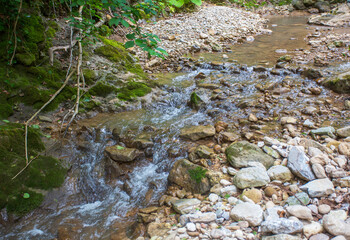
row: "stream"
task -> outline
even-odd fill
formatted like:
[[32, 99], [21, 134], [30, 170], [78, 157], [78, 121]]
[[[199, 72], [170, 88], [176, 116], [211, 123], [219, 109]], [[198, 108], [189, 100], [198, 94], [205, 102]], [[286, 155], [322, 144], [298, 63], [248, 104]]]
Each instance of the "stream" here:
[[[279, 122], [273, 119], [279, 115], [300, 112], [308, 106], [316, 106], [323, 110], [325, 100], [331, 101], [333, 107], [342, 106], [342, 99], [320, 86], [314, 81], [305, 79], [292, 69], [280, 69], [278, 76], [269, 71], [263, 72], [254, 71], [253, 66], [262, 64], [266, 67], [271, 67], [282, 54], [274, 51], [278, 49], [286, 49], [290, 55], [294, 49], [308, 48], [304, 38], [311, 29], [306, 29], [306, 17], [282, 17], [270, 19], [269, 27], [274, 32], [270, 35], [256, 36], [255, 41], [231, 47], [232, 52], [226, 53], [231, 60], [220, 66], [214, 66], [206, 63], [213, 61], [223, 61], [221, 53], [207, 53], [198, 55], [202, 62], [197, 69], [187, 73], [159, 75], [160, 90], [157, 94], [157, 99], [148, 107], [115, 114], [99, 114], [93, 118], [80, 121], [69, 142], [65, 145], [62, 158], [72, 163], [66, 180], [62, 187], [49, 193], [42, 206], [27, 216], [19, 220], [12, 226], [0, 227], [1, 239], [55, 239], [59, 228], [59, 240], [67, 234], [73, 239], [125, 239], [125, 236], [134, 239], [143, 234], [144, 230], [136, 221], [136, 210], [156, 203], [166, 190], [168, 173], [176, 160], [186, 157], [189, 143], [179, 139], [180, 129], [186, 126], [213, 124], [219, 120], [234, 124], [234, 131], [240, 132], [258, 131], [269, 136], [281, 136], [282, 128]], [[123, 166], [124, 175], [120, 178], [106, 177], [106, 158], [104, 152], [105, 147], [120, 143], [112, 134], [113, 129], [118, 129], [119, 135], [134, 138], [146, 135], [153, 143], [149, 154], [128, 166]], [[346, 112], [322, 115], [325, 125], [343, 126], [349, 123]], [[250, 112], [260, 118], [271, 119], [267, 124], [259, 124], [253, 130], [248, 126], [240, 123], [239, 119], [246, 119]], [[191, 109], [187, 103], [193, 90], [204, 100], [206, 107], [198, 111]], [[328, 67], [324, 72], [329, 75], [350, 69], [350, 65], [345, 63]], [[263, 102], [266, 93], [257, 89], [273, 89], [277, 93], [269, 98], [270, 102]], [[308, 94], [306, 90], [316, 87], [322, 88], [322, 92], [319, 96]], [[205, 79], [194, 79], [200, 72], [206, 75]]]

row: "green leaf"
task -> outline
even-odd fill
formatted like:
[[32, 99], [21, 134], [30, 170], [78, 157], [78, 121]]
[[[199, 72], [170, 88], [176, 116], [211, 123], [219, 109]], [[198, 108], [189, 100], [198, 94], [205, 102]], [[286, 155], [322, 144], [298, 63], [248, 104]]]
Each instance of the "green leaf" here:
[[131, 40], [135, 39], [135, 33], [131, 34], [127, 34], [126, 37], [127, 39]]
[[31, 126], [33, 129], [40, 129], [40, 126], [36, 124], [35, 124]]
[[115, 25], [115, 26], [119, 25], [119, 24], [121, 20], [120, 18], [113, 18], [109, 20], [109, 25], [111, 26]]
[[202, 1], [200, 0], [191, 0], [191, 2], [198, 6], [200, 6], [202, 3]]
[[8, 120], [1, 120], [6, 123], [10, 123], [10, 121]]
[[125, 49], [126, 48], [130, 48], [134, 47], [135, 43], [133, 40], [131, 41], [129, 41], [124, 44]]
[[119, 145], [118, 145], [115, 147], [119, 150], [121, 150], [125, 149], [125, 148]]
[[128, 22], [123, 19], [122, 18], [121, 22], [124, 27], [128, 28], [130, 26]]
[[172, 5], [174, 5], [174, 6], [179, 8], [183, 6], [185, 2], [184, 0], [171, 0], [168, 2]]
[[30, 198], [30, 194], [28, 193], [24, 193], [23, 196], [24, 199], [26, 199]]

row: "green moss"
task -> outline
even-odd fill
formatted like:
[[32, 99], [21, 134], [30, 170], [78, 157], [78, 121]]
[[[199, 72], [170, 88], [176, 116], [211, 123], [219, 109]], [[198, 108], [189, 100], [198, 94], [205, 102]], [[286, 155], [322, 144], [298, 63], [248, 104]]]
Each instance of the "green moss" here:
[[106, 45], [96, 49], [95, 52], [96, 53], [104, 57], [105, 57], [111, 61], [121, 65], [124, 71], [127, 71], [136, 74], [139, 78], [143, 79], [147, 79], [148, 78], [146, 73], [145, 73], [140, 65], [136, 63], [136, 59], [134, 59], [124, 47], [122, 44], [116, 41], [104, 38], [101, 38], [102, 42]]
[[[24, 192], [19, 193], [16, 195], [11, 197], [10, 201], [7, 205], [7, 210], [11, 213], [15, 213], [19, 215], [23, 215], [39, 207], [45, 197], [42, 194], [30, 191], [26, 191]], [[29, 194], [29, 198], [24, 198], [24, 193], [28, 193]]]
[[[21, 215], [32, 210], [40, 205], [43, 199], [43, 196], [31, 190], [32, 188], [46, 190], [58, 187], [63, 183], [66, 172], [57, 159], [51, 157], [38, 155], [44, 148], [39, 130], [29, 127], [28, 132], [28, 144], [29, 156], [33, 161], [16, 179], [10, 180], [25, 166], [24, 147], [24, 126], [20, 124], [8, 124], [0, 126], [0, 169], [3, 169], [0, 173], [0, 208], [7, 207], [8, 211]], [[23, 193], [29, 193], [30, 197], [28, 198], [23, 197]]]
[[116, 91], [117, 89], [117, 88], [113, 86], [102, 82], [99, 82], [89, 90], [89, 94], [96, 96], [100, 96], [105, 97], [109, 94]]
[[11, 105], [4, 101], [3, 100], [0, 104], [0, 119], [5, 119], [12, 115], [13, 113], [13, 111]]
[[102, 25], [99, 29], [99, 34], [102, 36], [107, 36], [107, 37], [111, 35], [112, 34], [112, 30], [106, 25]]
[[202, 99], [198, 96], [196, 92], [192, 92], [190, 97], [190, 101], [189, 103], [190, 107], [197, 110], [201, 108], [201, 107], [204, 103]]
[[86, 84], [90, 85], [94, 83], [97, 78], [97, 74], [96, 71], [89, 69], [83, 69], [83, 73]]
[[35, 61], [35, 55], [34, 55], [30, 53], [19, 53], [15, 55], [17, 56], [16, 57], [17, 61], [26, 66], [28, 66], [32, 65]]
[[146, 84], [138, 82], [128, 82], [126, 86], [122, 88], [118, 89], [118, 93], [117, 97], [122, 100], [129, 101], [133, 100], [134, 98], [143, 96], [151, 92], [151, 88], [146, 85]]
[[32, 15], [26, 14], [21, 20], [21, 30], [25, 37], [27, 41], [35, 43], [43, 42], [45, 39], [44, 31], [45, 31], [41, 17], [37, 15], [33, 14]]
[[190, 176], [192, 180], [196, 181], [196, 183], [200, 183], [202, 180], [202, 179], [206, 177], [206, 175], [207, 169], [202, 168], [202, 167], [199, 166], [194, 169], [189, 169], [188, 171]]

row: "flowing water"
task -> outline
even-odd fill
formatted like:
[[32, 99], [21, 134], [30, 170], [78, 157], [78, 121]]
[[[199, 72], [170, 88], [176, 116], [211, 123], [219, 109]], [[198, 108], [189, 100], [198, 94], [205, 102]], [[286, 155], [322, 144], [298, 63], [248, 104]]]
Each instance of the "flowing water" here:
[[[57, 237], [57, 230], [61, 229], [61, 238], [66, 232], [74, 239], [108, 239], [112, 236], [122, 239], [125, 235], [133, 239], [144, 232], [136, 222], [135, 209], [144, 207], [156, 202], [166, 189], [168, 173], [173, 163], [178, 159], [185, 157], [189, 144], [179, 139], [179, 132], [184, 126], [212, 124], [219, 120], [237, 124], [237, 131], [247, 128], [239, 124], [239, 119], [246, 119], [250, 112], [254, 112], [258, 117], [271, 118], [269, 124], [261, 125], [258, 131], [277, 137], [281, 132], [280, 123], [271, 116], [275, 114], [292, 113], [312, 104], [324, 105], [324, 100], [331, 100], [335, 106], [341, 103], [341, 99], [335, 100], [335, 96], [324, 88], [320, 96], [304, 94], [302, 90], [318, 86], [314, 81], [304, 79], [292, 70], [281, 70], [281, 75], [274, 75], [269, 72], [261, 73], [254, 72], [252, 67], [242, 68], [238, 74], [231, 71], [240, 67], [234, 63], [228, 63], [220, 67], [211, 67], [207, 64], [203, 64], [196, 70], [173, 77], [165, 77], [159, 76], [162, 86], [157, 99], [150, 106], [132, 111], [114, 114], [100, 114], [93, 118], [80, 121], [69, 143], [64, 146], [64, 154], [72, 164], [67, 179], [62, 187], [49, 193], [42, 207], [7, 228], [0, 228], [1, 234], [0, 239], [52, 239]], [[238, 51], [234, 51], [234, 58], [243, 63], [253, 62], [253, 65], [261, 61], [275, 61], [276, 56], [273, 47], [277, 49], [286, 48], [286, 42], [291, 41], [297, 45], [292, 45], [290, 49], [306, 47], [304, 40], [298, 35], [295, 40], [289, 40], [293, 35], [284, 36], [287, 28], [292, 32], [306, 31], [306, 18], [284, 18], [273, 20], [275, 35], [258, 37], [255, 43], [247, 43]], [[152, 150], [153, 155], [139, 160], [124, 169], [127, 174], [121, 178], [110, 179], [105, 177], [106, 159], [104, 152], [105, 147], [119, 143], [113, 137], [111, 131], [118, 128], [121, 133], [136, 136], [147, 133], [154, 143]], [[289, 91], [280, 95], [274, 95], [270, 103], [263, 102], [265, 94], [257, 89], [258, 84], [275, 88], [281, 88], [285, 86], [292, 86]], [[194, 89], [206, 103], [205, 109], [196, 112], [187, 105], [190, 94]], [[346, 113], [342, 112], [337, 115], [323, 116], [328, 122], [343, 125], [348, 123]], [[329, 72], [350, 69], [350, 63], [328, 68]], [[197, 87], [204, 83], [217, 84], [218, 91]], [[203, 80], [193, 79], [200, 71], [209, 76]], [[273, 50], [271, 56], [266, 59], [267, 53], [259, 48]], [[222, 54], [210, 54], [211, 59], [220, 58]], [[274, 39], [281, 37], [281, 41]]]

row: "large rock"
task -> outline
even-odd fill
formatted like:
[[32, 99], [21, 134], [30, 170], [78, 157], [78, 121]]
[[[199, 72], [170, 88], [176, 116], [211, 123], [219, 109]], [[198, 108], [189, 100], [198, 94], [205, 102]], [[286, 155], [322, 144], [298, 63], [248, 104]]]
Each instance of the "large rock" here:
[[195, 193], [200, 193], [202, 194], [210, 191], [211, 185], [205, 169], [198, 165], [191, 162], [186, 159], [181, 159], [176, 162], [172, 168], [169, 174], [168, 178], [169, 182], [174, 183], [182, 187], [188, 191]]
[[182, 199], [172, 202], [172, 205], [175, 211], [181, 214], [186, 214], [195, 212], [197, 207], [200, 205], [201, 201], [195, 198], [191, 198], [193, 199]]
[[310, 181], [315, 179], [315, 176], [310, 167], [308, 163], [309, 159], [304, 152], [302, 148], [293, 146], [290, 151], [288, 157], [288, 163], [287, 165], [289, 169], [293, 172], [293, 174], [304, 180]]
[[167, 233], [170, 229], [170, 227], [163, 223], [151, 222], [147, 227], [147, 232], [150, 237], [161, 236], [163, 236], [167, 234]]
[[288, 213], [298, 218], [298, 219], [311, 220], [313, 219], [311, 210], [308, 207], [300, 205], [294, 205], [292, 206], [288, 206], [286, 209]]
[[262, 240], [301, 240], [302, 238], [298, 236], [291, 235], [285, 234], [277, 234], [279, 235], [267, 236], [262, 237]]
[[301, 221], [297, 220], [293, 220], [284, 218], [280, 218], [280, 219], [264, 221], [261, 225], [261, 231], [264, 233], [283, 234], [288, 234], [292, 233], [301, 232], [303, 228], [303, 224]]
[[327, 80], [323, 83], [325, 86], [338, 93], [350, 93], [350, 71], [338, 75], [335, 77]]
[[231, 218], [236, 221], [246, 221], [248, 222], [250, 226], [259, 226], [263, 219], [263, 211], [261, 207], [259, 205], [247, 202], [237, 204], [232, 210], [230, 214]]
[[293, 7], [297, 10], [305, 10], [306, 8], [306, 7], [303, 2], [302, 0], [293, 0], [292, 3]]
[[270, 182], [270, 179], [265, 169], [261, 167], [251, 167], [247, 168], [244, 168], [237, 172], [233, 179], [234, 184], [239, 188], [242, 189], [254, 187], [259, 187], [264, 186]]
[[122, 147], [118, 145], [113, 145], [115, 146], [107, 146], [105, 150], [108, 156], [113, 160], [119, 162], [131, 162], [143, 154], [135, 148], [130, 148]]
[[341, 128], [336, 131], [337, 135], [340, 137], [345, 138], [350, 136], [350, 126], [346, 126], [348, 127]]
[[335, 192], [334, 186], [332, 182], [327, 178], [323, 179], [318, 179], [310, 182], [300, 187], [301, 190], [306, 191], [307, 191], [310, 197], [326, 197], [331, 194]]
[[214, 126], [210, 125], [204, 126], [200, 125], [198, 126], [194, 126], [186, 127], [181, 130], [180, 136], [181, 138], [190, 140], [195, 141], [208, 137], [214, 136], [215, 134], [215, 130]]
[[267, 169], [273, 165], [274, 161], [274, 159], [270, 156], [269, 155], [264, 153], [259, 147], [246, 141], [242, 141], [231, 144], [225, 151], [228, 160], [233, 167], [240, 168], [249, 166], [249, 163], [254, 162], [258, 162], [264, 165]]
[[267, 172], [271, 180], [271, 181], [276, 180], [283, 181], [281, 182], [286, 182], [290, 181], [293, 177], [293, 175], [289, 168], [281, 165], [277, 165], [270, 168]]
[[328, 214], [323, 217], [323, 226], [326, 230], [326, 231], [335, 236], [340, 235], [344, 236], [346, 239], [350, 239], [350, 223], [346, 222], [345, 221], [347, 217], [347, 213], [343, 210], [334, 210], [336, 211], [332, 211]]

